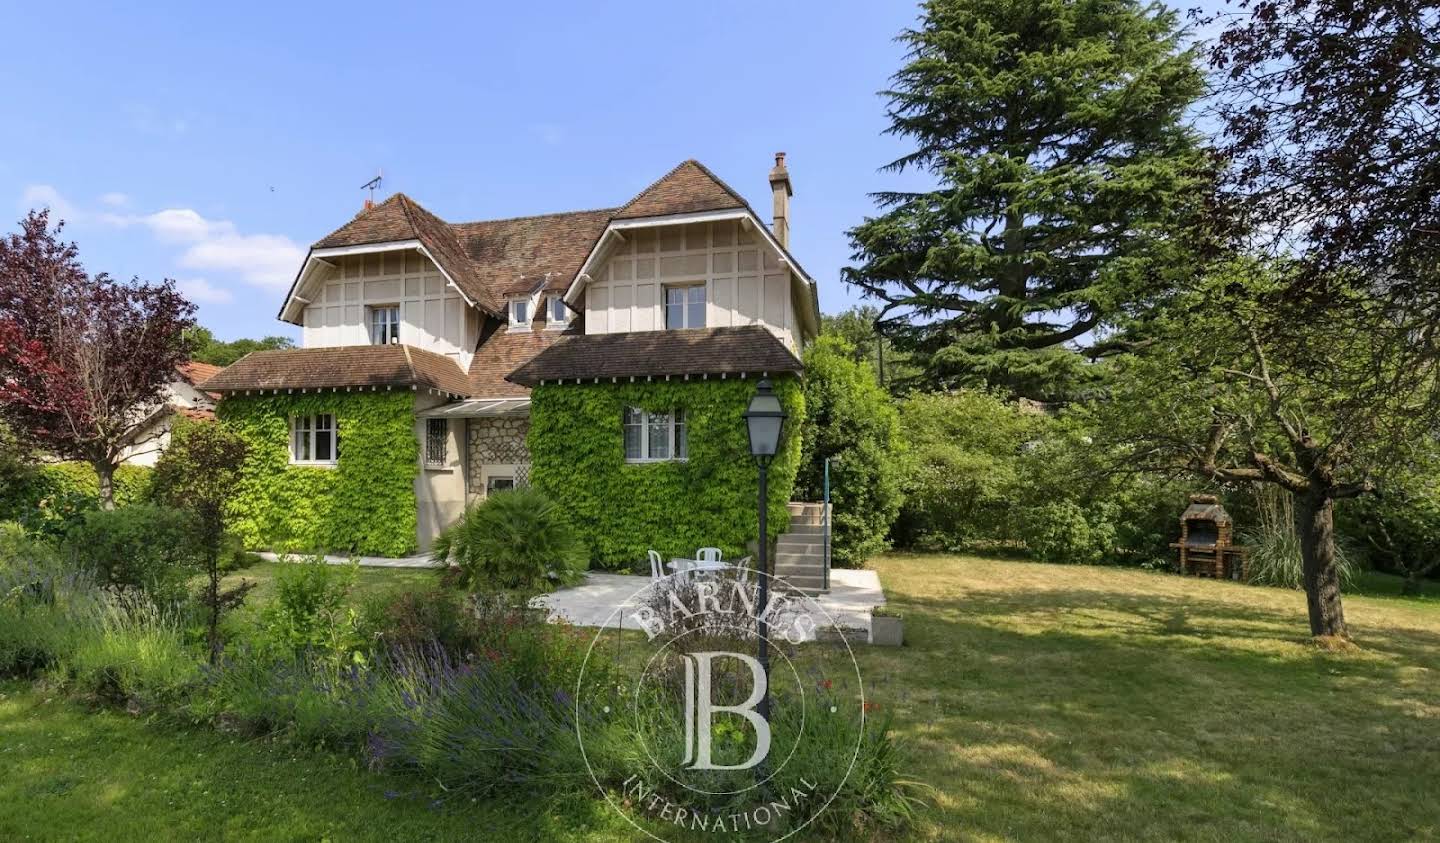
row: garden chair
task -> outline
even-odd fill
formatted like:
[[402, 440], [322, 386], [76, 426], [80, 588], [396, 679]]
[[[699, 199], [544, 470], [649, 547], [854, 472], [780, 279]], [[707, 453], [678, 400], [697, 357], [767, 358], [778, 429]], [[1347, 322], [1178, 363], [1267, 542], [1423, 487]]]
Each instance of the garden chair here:
[[711, 547], [704, 547], [697, 550], [696, 558], [699, 562], [714, 563], [722, 561], [722, 552], [719, 548]]
[[663, 558], [660, 553], [652, 549], [647, 551], [651, 570], [652, 580], [658, 581], [662, 579], [666, 576]]

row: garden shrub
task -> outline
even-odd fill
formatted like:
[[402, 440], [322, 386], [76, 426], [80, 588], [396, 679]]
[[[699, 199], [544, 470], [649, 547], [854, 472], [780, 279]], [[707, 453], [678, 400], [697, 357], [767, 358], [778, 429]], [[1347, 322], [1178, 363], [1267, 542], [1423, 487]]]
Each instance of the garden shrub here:
[[33, 536], [17, 521], [0, 521], [0, 570], [50, 562], [56, 560], [56, 551], [52, 545]]
[[474, 625], [471, 617], [462, 607], [454, 592], [439, 584], [428, 590], [406, 590], [373, 596], [363, 604], [361, 626], [373, 636], [377, 648], [383, 650], [412, 649], [436, 642], [451, 653], [474, 652]]
[[91, 574], [99, 585], [120, 591], [141, 589], [158, 602], [175, 603], [183, 597], [187, 580], [198, 570], [199, 563], [195, 520], [187, 511], [151, 504], [136, 504], [110, 511], [98, 510], [87, 512], [66, 537], [63, 547], [67, 558]]
[[871, 556], [887, 548], [889, 532], [900, 509], [903, 450], [897, 411], [889, 395], [878, 385], [874, 369], [867, 363], [855, 362], [853, 345], [838, 336], [822, 336], [805, 351], [805, 413], [802, 425], [802, 459], [796, 480], [796, 497], [811, 501], [824, 500], [824, 459], [831, 458], [830, 483], [832, 507], [832, 562], [839, 567], [860, 567]]
[[357, 575], [358, 565], [332, 566], [321, 556], [283, 565], [276, 574], [274, 598], [262, 609], [260, 645], [281, 656], [293, 656], [309, 653], [318, 654], [337, 667], [350, 661], [363, 645], [358, 611], [347, 601]]
[[[418, 445], [414, 430], [414, 396], [406, 392], [342, 393], [227, 397], [216, 410], [222, 424], [245, 440], [247, 457], [238, 488], [227, 509], [227, 524], [247, 548], [306, 553], [319, 552], [398, 557], [414, 553], [417, 542], [417, 507], [413, 483], [418, 471]], [[290, 465], [289, 418], [316, 413], [334, 413], [339, 426], [339, 460], [334, 468]]]
[[1020, 502], [1023, 474], [1020, 464], [1022, 449], [1042, 436], [1050, 420], [1041, 412], [1025, 409], [984, 390], [962, 390], [950, 394], [913, 394], [900, 405], [900, 421], [908, 450], [904, 467], [904, 503], [894, 531], [897, 542], [908, 548], [953, 550], [975, 545], [1013, 541], [1017, 536], [1013, 517]]
[[[1303, 561], [1299, 535], [1296, 529], [1292, 495], [1271, 485], [1257, 485], [1253, 490], [1256, 520], [1254, 525], [1240, 528], [1237, 532], [1238, 541], [1247, 549], [1248, 583], [1298, 590], [1304, 589]], [[1340, 585], [1349, 589], [1360, 570], [1347, 541], [1337, 536], [1335, 552]]]
[[436, 537], [431, 558], [437, 562], [449, 562], [459, 568], [459, 584], [474, 589], [504, 589], [525, 592], [537, 592], [578, 581], [583, 575], [589, 556], [585, 545], [563, 508], [538, 490], [523, 488], [492, 494], [468, 508], [460, 519]]
[[[89, 463], [63, 462], [39, 465], [17, 464], [10, 467], [8, 480], [0, 489], [0, 520], [17, 520], [33, 533], [51, 539], [61, 538], [83, 519], [85, 513], [99, 507], [98, 478]], [[143, 466], [121, 465], [113, 476], [116, 506], [123, 506], [141, 501], [148, 495], [152, 469]]]
[[[565, 507], [589, 546], [592, 563], [600, 567], [628, 569], [644, 562], [647, 550], [654, 549], [667, 557], [693, 554], [698, 547], [718, 546], [729, 559], [744, 556], [757, 533], [757, 475], [742, 415], [756, 389], [752, 378], [622, 383], [544, 384], [531, 391], [531, 426], [528, 438], [534, 487]], [[684, 409], [688, 436], [689, 460], [638, 464], [625, 462], [621, 413], [627, 405], [660, 412]], [[774, 387], [789, 415], [784, 442], [770, 468], [768, 523], [772, 541], [784, 532], [800, 454], [800, 431], [804, 425], [804, 395], [796, 377], [774, 377]]]

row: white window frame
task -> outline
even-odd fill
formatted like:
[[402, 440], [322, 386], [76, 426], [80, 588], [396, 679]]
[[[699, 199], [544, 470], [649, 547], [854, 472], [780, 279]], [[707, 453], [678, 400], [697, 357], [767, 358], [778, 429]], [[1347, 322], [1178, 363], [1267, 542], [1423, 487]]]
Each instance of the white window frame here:
[[[650, 412], [637, 407], [627, 407], [622, 414], [622, 448], [625, 452], [625, 462], [633, 464], [688, 461], [688, 423], [683, 409], [677, 408], [668, 413]], [[655, 456], [651, 449], [651, 429], [658, 425], [665, 430], [666, 453], [662, 456]], [[640, 457], [631, 457], [625, 442], [625, 436], [628, 428], [638, 428]], [[631, 422], [631, 414], [637, 417], [638, 421]]]
[[[666, 330], [680, 330], [706, 327], [708, 320], [708, 311], [709, 295], [707, 282], [702, 281], [688, 283], [684, 282], [665, 284], [662, 289], [662, 319]], [[670, 304], [669, 299], [671, 291], [684, 291], [684, 301], [679, 305], [682, 325], [672, 326], [670, 320]], [[697, 289], [700, 293], [700, 324], [691, 324], [690, 311], [695, 302], [691, 300], [693, 294]]]
[[[561, 330], [569, 325], [571, 314], [569, 307], [564, 304], [563, 296], [556, 294], [546, 296], [546, 328], [552, 330]], [[555, 318], [557, 310], [561, 315], [559, 319]]]
[[[513, 299], [508, 302], [507, 311], [511, 330], [529, 330], [531, 322], [530, 299]], [[517, 313], [523, 309], [524, 315], [517, 317]]]
[[[431, 469], [441, 469], [449, 467], [449, 447], [450, 431], [448, 418], [432, 418], [425, 419], [425, 438], [423, 444], [423, 457], [425, 467]], [[439, 451], [438, 456], [432, 448], [438, 443]], [[437, 422], [439, 438], [437, 440]]]
[[[290, 434], [289, 453], [291, 465], [331, 467], [338, 465], [339, 437], [338, 422], [334, 414], [325, 413], [300, 416], [292, 416], [289, 420]], [[317, 459], [313, 457], [316, 451], [316, 434], [328, 431], [331, 435], [330, 457], [326, 459]]]
[[[400, 307], [397, 303], [396, 304], [370, 305], [366, 307], [370, 341], [372, 345], [388, 345], [392, 342], [399, 342], [400, 330]], [[384, 340], [380, 341], [380, 331], [388, 335]], [[383, 314], [388, 318], [376, 319]]]

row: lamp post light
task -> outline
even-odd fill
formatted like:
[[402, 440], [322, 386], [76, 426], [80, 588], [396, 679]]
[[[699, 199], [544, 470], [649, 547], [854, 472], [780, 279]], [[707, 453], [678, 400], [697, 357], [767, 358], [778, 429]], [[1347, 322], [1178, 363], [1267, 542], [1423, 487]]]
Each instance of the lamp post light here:
[[779, 448], [785, 420], [787, 415], [769, 380], [761, 379], [743, 417], [746, 421], [750, 452], [759, 469], [759, 584], [757, 621], [758, 657], [762, 667], [765, 685], [757, 710], [768, 724], [769, 718], [769, 668], [767, 608], [769, 591], [767, 512], [768, 508], [768, 469]]

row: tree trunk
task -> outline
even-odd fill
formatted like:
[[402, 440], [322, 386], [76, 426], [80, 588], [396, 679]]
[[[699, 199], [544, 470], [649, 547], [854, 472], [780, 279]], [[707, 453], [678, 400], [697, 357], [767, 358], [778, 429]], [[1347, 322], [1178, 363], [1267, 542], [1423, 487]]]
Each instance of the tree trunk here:
[[98, 491], [100, 507], [104, 510], [115, 510], [113, 480], [116, 467], [107, 460], [99, 460], [92, 463], [98, 479]]
[[1341, 598], [1333, 519], [1334, 500], [1322, 493], [1308, 493], [1297, 496], [1295, 518], [1301, 545], [1303, 576], [1312, 636], [1348, 637]]
[[1405, 578], [1402, 585], [1401, 596], [1420, 596], [1423, 592], [1423, 579], [1419, 568], [1405, 568]]

